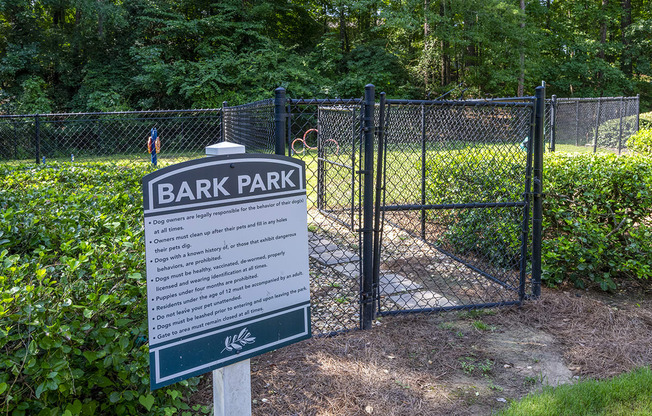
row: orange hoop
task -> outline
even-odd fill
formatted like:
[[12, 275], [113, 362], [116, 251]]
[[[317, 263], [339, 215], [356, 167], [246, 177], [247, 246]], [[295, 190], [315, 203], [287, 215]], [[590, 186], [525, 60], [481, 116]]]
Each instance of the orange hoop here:
[[[297, 138], [293, 141], [291, 145], [292, 151], [296, 154], [302, 154], [307, 150], [315, 150], [319, 147], [313, 147], [309, 146], [306, 142], [306, 137], [308, 133], [313, 131], [317, 133], [318, 133], [318, 130], [313, 128], [308, 130], [304, 133], [303, 138]], [[295, 149], [295, 145], [297, 142], [301, 142], [303, 145], [303, 147], [300, 152]]]
[[[159, 153], [161, 148], [161, 143], [160, 138], [155, 139], [155, 143], [156, 153]], [[152, 142], [151, 135], [148, 139], [147, 144], [148, 153], [152, 154]]]

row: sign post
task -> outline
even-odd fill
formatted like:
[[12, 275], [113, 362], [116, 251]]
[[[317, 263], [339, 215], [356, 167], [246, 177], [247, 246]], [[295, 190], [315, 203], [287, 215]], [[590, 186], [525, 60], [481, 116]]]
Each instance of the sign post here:
[[[250, 360], [247, 359], [225, 367], [213, 370], [213, 416], [219, 416], [238, 415], [251, 416], [251, 379]], [[221, 156], [229, 154], [244, 154], [246, 150], [244, 146], [227, 142], [223, 142], [206, 147], [206, 156]]]
[[150, 358], [150, 382], [153, 390], [214, 369], [215, 414], [246, 414], [241, 406], [251, 407], [249, 358], [311, 337], [305, 178], [305, 165], [302, 161], [283, 156], [269, 155], [224, 154], [224, 150], [210, 146], [206, 153], [217, 156], [180, 163], [159, 170], [143, 177]]

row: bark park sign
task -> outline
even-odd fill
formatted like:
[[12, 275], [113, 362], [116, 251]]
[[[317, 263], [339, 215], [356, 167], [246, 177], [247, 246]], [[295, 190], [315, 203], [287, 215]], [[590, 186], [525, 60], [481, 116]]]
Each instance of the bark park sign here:
[[310, 312], [305, 174], [305, 163], [285, 156], [236, 154], [199, 159], [166, 167], [144, 177], [143, 182], [151, 388], [156, 389], [281, 347], [310, 337]]

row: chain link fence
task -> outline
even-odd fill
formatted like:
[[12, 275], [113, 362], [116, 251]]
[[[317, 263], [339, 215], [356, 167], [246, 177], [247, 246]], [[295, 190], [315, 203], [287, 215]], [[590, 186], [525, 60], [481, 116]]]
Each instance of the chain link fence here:
[[287, 105], [287, 139], [290, 155], [303, 160], [306, 164], [308, 203], [308, 217], [313, 331], [317, 334], [330, 333], [359, 328], [361, 324], [360, 306], [363, 268], [362, 215], [362, 184], [360, 172], [363, 160], [362, 121], [363, 102], [359, 99], [341, 100], [315, 100], [289, 99]]
[[248, 152], [253, 153], [274, 153], [275, 147], [274, 100], [270, 99], [255, 102], [239, 106], [229, 107], [223, 107], [224, 121], [224, 134], [223, 136], [225, 141], [244, 145]]
[[547, 102], [547, 112], [550, 120], [546, 135], [550, 150], [554, 151], [559, 149], [561, 144], [564, 150], [575, 151], [588, 150], [596, 153], [600, 149], [620, 153], [627, 148], [627, 139], [638, 131], [639, 125], [639, 97], [569, 98], [558, 98], [554, 96]]
[[0, 160], [30, 162], [40, 163], [44, 161], [92, 161], [118, 163], [148, 162], [150, 159], [147, 148], [147, 141], [152, 129], [156, 128], [162, 144], [157, 161], [164, 163], [173, 163], [202, 156], [205, 146], [222, 141], [222, 109], [208, 109], [206, 110], [181, 110], [134, 112], [96, 113], [73, 113], [15, 116], [0, 116]]
[[529, 183], [526, 179], [531, 165], [531, 150], [526, 139], [532, 135], [532, 102], [476, 102], [472, 101], [422, 102], [387, 100], [384, 142], [384, 168], [382, 174], [385, 201], [379, 206], [383, 212], [382, 253], [379, 260], [378, 309], [381, 314], [409, 311], [433, 311], [513, 304], [522, 300], [531, 276], [527, 259], [531, 241], [527, 222]]
[[530, 282], [537, 279], [534, 267], [536, 237], [529, 217], [533, 199], [541, 195], [533, 191], [534, 97], [496, 101], [431, 101], [375, 100], [372, 86], [363, 99], [288, 99], [280, 88], [275, 98], [242, 105], [209, 110], [34, 115], [0, 117], [0, 158], [13, 161], [88, 160], [115, 163], [150, 162], [146, 142], [152, 128], [156, 128], [163, 144], [158, 156], [159, 163], [170, 163], [204, 156], [204, 147], [222, 141], [245, 145], [247, 152], [286, 154], [306, 162], [312, 327], [315, 335], [370, 327], [374, 315], [475, 308], [521, 303], [529, 292], [536, 293]]

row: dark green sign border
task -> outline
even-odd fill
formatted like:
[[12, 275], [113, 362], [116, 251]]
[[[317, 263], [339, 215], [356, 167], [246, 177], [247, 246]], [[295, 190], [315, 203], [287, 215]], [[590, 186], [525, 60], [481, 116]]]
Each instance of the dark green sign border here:
[[152, 390], [238, 362], [291, 344], [311, 337], [310, 304], [306, 303], [283, 310], [272, 312], [254, 319], [237, 323], [181, 341], [150, 349], [150, 385]]
[[[169, 214], [188, 210], [203, 209], [253, 202], [264, 199], [279, 199], [301, 195], [307, 198], [305, 186], [305, 162], [287, 156], [269, 155], [236, 154], [187, 161], [161, 169], [144, 177], [142, 182], [145, 217]], [[311, 337], [310, 302], [305, 301], [263, 315], [259, 315], [172, 340], [159, 340], [154, 344], [150, 344], [150, 389], [154, 390], [282, 347]], [[178, 188], [183, 181], [191, 182], [213, 177], [227, 178], [220, 189], [221, 194], [230, 194], [230, 197], [208, 194], [206, 201], [189, 201], [172, 203], [162, 209], [156, 208], [151, 200], [154, 195], [149, 186], [160, 180], [166, 180]], [[240, 193], [233, 187], [236, 175], [251, 175], [289, 167], [300, 170], [291, 188], [279, 190], [277, 181], [268, 190], [256, 188], [255, 192]]]

